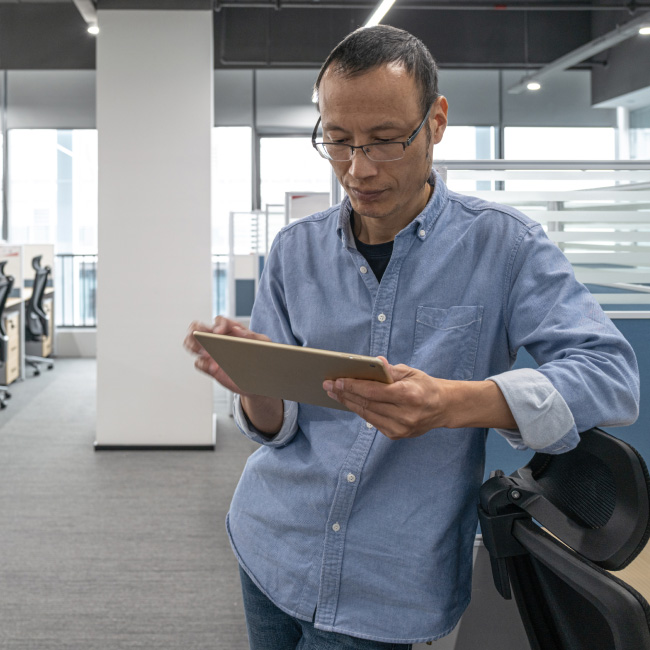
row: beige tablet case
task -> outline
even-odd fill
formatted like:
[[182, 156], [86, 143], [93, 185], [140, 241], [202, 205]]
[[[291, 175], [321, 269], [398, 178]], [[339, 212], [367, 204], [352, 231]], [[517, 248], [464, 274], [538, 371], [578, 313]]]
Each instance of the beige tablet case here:
[[366, 379], [389, 383], [393, 382], [381, 360], [371, 357], [290, 345], [279, 344], [201, 332], [193, 332], [195, 338], [238, 386], [246, 392], [343, 410], [349, 409], [329, 397], [321, 386], [325, 379], [349, 378]]

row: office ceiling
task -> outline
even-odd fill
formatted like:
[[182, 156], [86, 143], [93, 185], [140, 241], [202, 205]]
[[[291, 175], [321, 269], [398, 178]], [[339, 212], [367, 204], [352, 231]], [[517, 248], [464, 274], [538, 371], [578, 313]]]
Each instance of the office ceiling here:
[[[535, 68], [546, 64], [623, 23], [650, 10], [650, 2], [629, 2], [625, 0], [519, 0], [501, 3], [490, 0], [398, 0], [383, 22], [407, 29], [421, 38], [429, 47], [442, 68]], [[335, 43], [363, 23], [377, 3], [370, 0], [97, 0], [94, 4], [99, 10], [120, 9], [214, 9], [215, 33], [215, 68], [261, 67], [272, 68], [318, 67]], [[85, 30], [85, 24], [73, 0], [0, 0], [0, 69], [93, 69], [95, 65], [95, 41]], [[608, 60], [606, 51], [580, 66], [604, 66]]]

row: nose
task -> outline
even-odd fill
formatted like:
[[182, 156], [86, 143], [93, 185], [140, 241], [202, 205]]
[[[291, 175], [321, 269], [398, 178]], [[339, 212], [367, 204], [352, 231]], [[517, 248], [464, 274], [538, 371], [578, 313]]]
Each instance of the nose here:
[[362, 150], [358, 149], [354, 149], [349, 168], [348, 173], [355, 178], [367, 178], [376, 175], [377, 171], [376, 163], [370, 160]]

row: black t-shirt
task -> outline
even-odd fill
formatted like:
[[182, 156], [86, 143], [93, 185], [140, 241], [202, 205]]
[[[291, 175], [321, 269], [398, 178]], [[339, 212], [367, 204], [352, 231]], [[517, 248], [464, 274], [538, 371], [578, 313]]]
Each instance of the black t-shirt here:
[[[391, 258], [393, 247], [393, 241], [373, 245], [362, 242], [355, 235], [354, 237], [357, 250], [363, 255], [379, 282], [380, 282]], [[354, 220], [351, 216], [351, 226], [354, 233]]]

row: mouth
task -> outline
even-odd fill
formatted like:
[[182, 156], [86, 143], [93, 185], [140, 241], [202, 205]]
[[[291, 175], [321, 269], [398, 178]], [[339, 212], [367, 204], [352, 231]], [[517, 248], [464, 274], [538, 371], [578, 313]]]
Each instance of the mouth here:
[[362, 201], [372, 201], [377, 199], [383, 194], [384, 190], [363, 190], [356, 188], [347, 188], [348, 194], [350, 194], [355, 198]]

